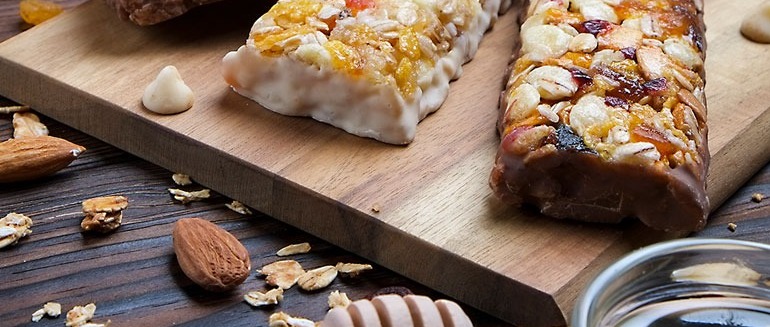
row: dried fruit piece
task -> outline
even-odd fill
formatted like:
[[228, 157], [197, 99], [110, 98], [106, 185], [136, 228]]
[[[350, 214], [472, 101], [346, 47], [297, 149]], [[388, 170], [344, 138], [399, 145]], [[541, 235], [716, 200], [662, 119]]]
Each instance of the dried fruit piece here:
[[327, 265], [307, 271], [306, 273], [299, 277], [297, 282], [300, 287], [304, 290], [308, 291], [312, 291], [320, 289], [325, 287], [329, 285], [333, 282], [336, 277], [338, 273], [334, 266]]
[[58, 317], [61, 313], [61, 304], [54, 302], [47, 302], [42, 308], [36, 311], [32, 315], [32, 321], [37, 322], [41, 320], [44, 315], [48, 315], [50, 317]]
[[182, 186], [191, 185], [192, 183], [191, 179], [190, 179], [189, 175], [184, 174], [180, 173], [174, 173], [172, 176], [172, 180], [178, 185]]
[[250, 215], [252, 214], [251, 210], [240, 202], [235, 200], [234, 200], [229, 204], [225, 204], [226, 207], [238, 213], [245, 215]]
[[24, 215], [15, 213], [10, 213], [0, 220], [0, 248], [3, 248], [7, 246], [16, 244], [20, 238], [27, 236], [31, 233], [32, 220], [28, 217]]
[[369, 264], [345, 263], [338, 262], [335, 267], [340, 274], [347, 277], [354, 277], [364, 271], [373, 269], [373, 267]]
[[25, 181], [51, 175], [67, 166], [83, 152], [85, 148], [60, 138], [49, 136], [36, 136], [17, 139], [11, 139], [0, 143], [0, 183]]
[[330, 293], [328, 299], [328, 304], [330, 309], [336, 308], [338, 307], [342, 308], [346, 308], [350, 305], [351, 301], [348, 297], [346, 293], [335, 290]]
[[244, 295], [244, 300], [252, 306], [256, 307], [269, 305], [273, 305], [278, 304], [281, 300], [282, 302], [284, 290], [280, 287], [268, 291], [264, 293], [257, 291], [251, 291]]
[[183, 203], [184, 204], [195, 201], [200, 201], [206, 199], [210, 197], [210, 189], [204, 189], [197, 191], [192, 191], [190, 192], [178, 189], [173, 189], [169, 188], [168, 191], [173, 195], [174, 199]]
[[43, 136], [48, 135], [49, 131], [45, 125], [41, 123], [38, 116], [31, 112], [18, 112], [14, 113], [12, 122], [14, 130], [13, 137], [17, 139], [26, 137]]
[[248, 276], [251, 268], [249, 253], [240, 241], [224, 229], [206, 220], [198, 218], [183, 218], [176, 222], [172, 233], [174, 249], [179, 264], [185, 274], [194, 282], [203, 288], [210, 291], [225, 291], [233, 289], [242, 283]]
[[86, 216], [81, 223], [81, 228], [85, 231], [95, 231], [103, 233], [111, 232], [119, 227], [122, 222], [122, 212], [128, 205], [128, 201], [126, 197], [122, 196], [106, 196], [88, 199], [82, 202], [82, 210]]
[[280, 261], [277, 261], [262, 267], [262, 269], [257, 271], [259, 273], [266, 276], [265, 280], [270, 285], [277, 286], [283, 289], [289, 289], [296, 283], [301, 275], [305, 274], [305, 271], [297, 261], [291, 260], [284, 260]]
[[297, 317], [293, 317], [283, 312], [278, 312], [270, 315], [269, 320], [269, 327], [315, 327], [315, 323], [313, 321], [303, 318]]
[[294, 244], [289, 245], [277, 251], [276, 256], [287, 256], [297, 254], [308, 253], [311, 249], [310, 243], [305, 242], [304, 243]]
[[96, 307], [94, 303], [90, 303], [84, 306], [75, 306], [74, 308], [67, 312], [66, 319], [66, 326], [71, 327], [69, 326], [80, 327], [84, 325], [89, 322], [88, 321], [92, 319], [95, 313]]
[[28, 24], [37, 25], [60, 14], [63, 10], [61, 6], [51, 1], [39, 0], [21, 0], [19, 4], [19, 13], [21, 18]]

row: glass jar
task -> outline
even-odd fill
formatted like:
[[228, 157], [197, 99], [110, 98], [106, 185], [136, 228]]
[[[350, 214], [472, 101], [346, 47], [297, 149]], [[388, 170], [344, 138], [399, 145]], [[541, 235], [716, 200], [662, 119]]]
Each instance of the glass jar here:
[[744, 241], [721, 239], [687, 238], [647, 246], [629, 254], [607, 268], [590, 283], [576, 302], [571, 321], [572, 327], [685, 326], [691, 327], [720, 326], [770, 326], [770, 245]]

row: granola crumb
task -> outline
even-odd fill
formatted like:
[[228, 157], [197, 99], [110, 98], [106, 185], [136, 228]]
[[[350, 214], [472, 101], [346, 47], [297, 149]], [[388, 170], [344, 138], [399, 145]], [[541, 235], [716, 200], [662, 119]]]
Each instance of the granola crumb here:
[[379, 203], [376, 203], [372, 205], [371, 210], [371, 211], [375, 213], [379, 213], [381, 209]]
[[753, 202], [758, 203], [759, 203], [763, 200], [765, 196], [763, 194], [759, 193], [754, 193], [751, 198]]
[[239, 201], [234, 200], [230, 203], [225, 205], [226, 207], [238, 213], [245, 215], [251, 215], [252, 211], [247, 207]]
[[735, 232], [737, 228], [737, 224], [731, 222], [727, 224], [727, 229], [731, 232]]
[[61, 304], [54, 302], [48, 302], [44, 304], [43, 308], [39, 309], [32, 314], [32, 322], [38, 322], [46, 315], [50, 317], [58, 317], [61, 313]]
[[206, 199], [210, 197], [210, 189], [204, 189], [197, 191], [193, 191], [189, 192], [182, 190], [169, 188], [168, 190], [175, 200], [179, 201], [184, 204], [195, 201], [200, 201]]
[[291, 255], [307, 253], [311, 250], [311, 245], [307, 242], [303, 242], [305, 243], [293, 244], [289, 245], [277, 251], [276, 256], [287, 256]]
[[189, 175], [181, 173], [174, 173], [172, 176], [173, 181], [178, 185], [183, 186], [190, 185], [192, 184], [192, 180], [191, 180]]

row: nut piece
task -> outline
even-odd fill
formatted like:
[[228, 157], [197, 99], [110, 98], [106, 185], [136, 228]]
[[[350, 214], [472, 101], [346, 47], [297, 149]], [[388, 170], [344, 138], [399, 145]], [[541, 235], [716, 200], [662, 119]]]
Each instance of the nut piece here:
[[354, 277], [364, 271], [373, 269], [373, 267], [369, 264], [344, 263], [339, 262], [341, 263], [337, 263], [335, 267], [339, 273], [346, 277]]
[[289, 245], [277, 251], [276, 256], [287, 256], [297, 254], [308, 253], [311, 249], [310, 243], [305, 242], [304, 243], [294, 244]]
[[7, 246], [16, 244], [20, 238], [27, 236], [31, 233], [32, 220], [28, 217], [24, 215], [15, 213], [8, 213], [5, 217], [0, 219], [0, 248], [3, 248]]
[[128, 201], [126, 197], [122, 196], [105, 196], [88, 199], [82, 202], [82, 207], [85, 217], [81, 223], [81, 228], [85, 231], [95, 231], [103, 233], [108, 233], [118, 228], [122, 222], [122, 212], [128, 205]]
[[751, 198], [753, 202], [758, 203], [759, 203], [764, 199], [764, 195], [760, 193], [754, 193]]
[[95, 313], [96, 307], [94, 303], [90, 303], [84, 306], [76, 306], [67, 313], [66, 318], [66, 326], [71, 326], [80, 327], [85, 325], [88, 321], [92, 319]]
[[41, 320], [44, 315], [48, 315], [50, 317], [58, 317], [61, 313], [61, 304], [54, 302], [47, 302], [42, 308], [36, 311], [32, 315], [32, 321], [37, 322]]
[[281, 261], [277, 261], [264, 266], [262, 269], [257, 271], [259, 273], [266, 276], [266, 282], [270, 285], [277, 286], [283, 289], [288, 289], [292, 287], [305, 272], [301, 265], [297, 261], [291, 260], [283, 260]]
[[346, 293], [342, 293], [338, 290], [336, 290], [331, 292], [328, 298], [328, 304], [330, 309], [336, 308], [338, 307], [342, 308], [346, 308], [350, 305], [351, 301], [348, 297]]
[[60, 138], [48, 136], [36, 136], [8, 140], [0, 143], [0, 183], [25, 181], [51, 175], [69, 165], [85, 148]]
[[240, 202], [235, 200], [234, 200], [229, 204], [225, 204], [226, 207], [238, 213], [245, 215], [251, 215], [252, 213], [250, 209]]
[[284, 290], [280, 287], [268, 291], [264, 293], [257, 291], [251, 291], [244, 295], [244, 300], [252, 306], [256, 307], [269, 305], [273, 305], [278, 304], [281, 300], [282, 302]]
[[297, 317], [293, 317], [283, 312], [278, 312], [270, 315], [269, 320], [269, 327], [315, 327], [315, 323], [313, 321], [303, 318]]
[[320, 289], [325, 287], [331, 284], [336, 277], [338, 273], [334, 266], [327, 265], [314, 269], [307, 271], [304, 275], [300, 276], [297, 282], [300, 287], [304, 290], [308, 291], [312, 291]]
[[174, 199], [183, 203], [184, 204], [195, 201], [200, 201], [206, 199], [210, 197], [210, 189], [203, 189], [198, 191], [194, 191], [190, 192], [178, 189], [173, 189], [169, 188], [168, 191], [173, 195]]
[[770, 43], [770, 2], [767, 1], [743, 19], [740, 30], [743, 35], [750, 40], [760, 43]]
[[248, 276], [251, 268], [249, 254], [243, 245], [232, 234], [210, 222], [199, 218], [183, 218], [176, 222], [172, 233], [174, 249], [179, 264], [185, 274], [194, 282], [203, 288], [210, 291], [226, 291], [234, 288], [241, 284]]
[[193, 106], [194, 100], [194, 93], [183, 81], [176, 67], [170, 65], [165, 67], [160, 71], [155, 80], [146, 87], [142, 100], [143, 105], [149, 110], [161, 114], [176, 114], [188, 110]]
[[19, 138], [39, 136], [45, 136], [49, 134], [47, 127], [41, 123], [38, 116], [31, 112], [19, 112], [14, 114], [12, 123], [14, 128], [13, 137], [17, 139]]
[[190, 179], [189, 175], [184, 174], [180, 173], [174, 173], [172, 176], [173, 181], [178, 185], [182, 186], [191, 185], [192, 183], [191, 179]]

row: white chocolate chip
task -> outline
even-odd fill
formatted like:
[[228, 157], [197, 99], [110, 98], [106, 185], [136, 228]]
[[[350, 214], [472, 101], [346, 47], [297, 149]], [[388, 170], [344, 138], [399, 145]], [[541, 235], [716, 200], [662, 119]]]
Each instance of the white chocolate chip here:
[[761, 6], [743, 19], [740, 31], [745, 37], [753, 41], [761, 43], [770, 43], [770, 2], [764, 2]]
[[142, 99], [143, 105], [149, 110], [161, 114], [176, 114], [188, 110], [193, 106], [194, 100], [194, 95], [192, 91], [183, 81], [176, 67], [172, 66], [166, 66], [160, 72], [154, 81], [149, 84], [145, 90]]

